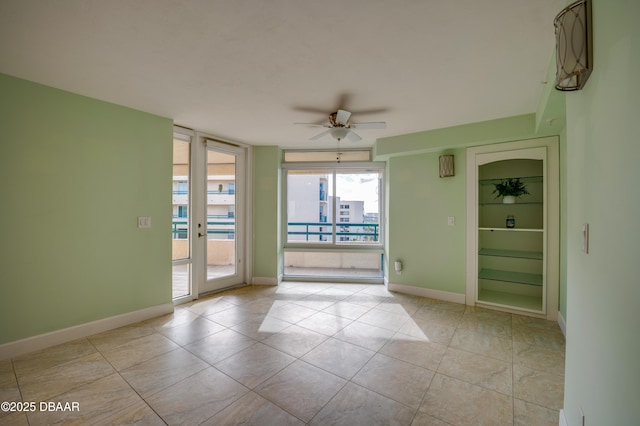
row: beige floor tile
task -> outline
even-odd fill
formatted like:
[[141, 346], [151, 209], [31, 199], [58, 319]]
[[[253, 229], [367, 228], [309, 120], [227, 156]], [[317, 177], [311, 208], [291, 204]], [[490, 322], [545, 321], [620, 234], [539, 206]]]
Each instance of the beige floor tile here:
[[0, 425], [15, 426], [30, 426], [27, 417], [26, 413], [18, 412], [9, 412], [7, 413], [3, 413], [7, 415], [0, 414]]
[[440, 344], [449, 345], [456, 329], [457, 328], [444, 325], [431, 320], [414, 316], [399, 329], [399, 333], [417, 338], [423, 340]]
[[355, 293], [352, 291], [346, 290], [336, 287], [331, 287], [314, 294], [323, 298], [330, 299], [337, 301], [342, 300], [353, 295]]
[[79, 410], [63, 411], [37, 411], [28, 414], [30, 424], [34, 426], [38, 425], [67, 424], [88, 424], [105, 422], [113, 413], [127, 408], [135, 404], [143, 402], [139, 395], [116, 373], [115, 373], [93, 382], [52, 398], [49, 401], [63, 404], [77, 402]]
[[513, 345], [512, 340], [458, 328], [455, 333], [449, 346], [485, 356], [498, 359], [512, 363], [513, 355]]
[[295, 358], [261, 343], [257, 343], [216, 364], [215, 367], [247, 387], [251, 389], [263, 382], [277, 373], [290, 364], [295, 361]]
[[138, 403], [119, 411], [113, 413], [104, 421], [103, 425], [129, 425], [152, 426], [163, 426], [167, 424], [144, 402], [138, 402]]
[[277, 286], [247, 286], [215, 294], [176, 307], [173, 313], [0, 362], [0, 400], [25, 400], [79, 401], [82, 412], [44, 413], [0, 413], [0, 424], [176, 424], [196, 424], [301, 425], [305, 424], [392, 425], [558, 425], [559, 408], [563, 405], [565, 340], [556, 322], [391, 292], [380, 286], [325, 283], [284, 282]]
[[467, 306], [463, 304], [434, 299], [425, 299], [423, 306], [424, 309], [432, 311], [449, 312], [455, 312], [463, 314], [466, 310]]
[[504, 394], [439, 374], [436, 374], [420, 408], [421, 411], [441, 420], [454, 425], [485, 426], [513, 425], [513, 407], [512, 398]]
[[565, 369], [565, 352], [535, 345], [514, 341], [514, 364], [522, 365], [534, 369], [557, 375], [563, 376]]
[[106, 350], [101, 354], [111, 363], [116, 370], [120, 371], [139, 363], [150, 359], [156, 356], [178, 348], [178, 345], [167, 338], [157, 333], [129, 341], [124, 344], [114, 348]]
[[513, 327], [513, 340], [519, 342], [526, 343], [564, 352], [565, 348], [565, 339], [559, 327], [553, 328], [543, 328], [515, 325]]
[[427, 390], [434, 375], [434, 372], [381, 354], [377, 354], [364, 366], [352, 380], [355, 383], [368, 389], [381, 394], [396, 401], [415, 409], [419, 407], [423, 397]]
[[134, 324], [97, 334], [89, 337], [89, 341], [100, 351], [111, 349], [126, 343], [129, 341], [155, 333], [155, 327], [143, 322]]
[[160, 332], [166, 329], [181, 325], [190, 323], [200, 317], [199, 315], [189, 310], [186, 307], [182, 306], [175, 307], [173, 312], [169, 314], [147, 320], [143, 322], [145, 324], [155, 329], [153, 330]]
[[230, 308], [235, 308], [237, 305], [224, 300], [220, 297], [218, 298], [198, 300], [188, 307], [188, 310], [199, 315], [205, 316], [214, 314], [226, 310]]
[[22, 396], [24, 401], [46, 401], [56, 396], [67, 392], [78, 387], [92, 382], [115, 372], [112, 366], [98, 353], [94, 353], [65, 363], [45, 368], [41, 370], [31, 370], [27, 375], [17, 374], [18, 381]]
[[309, 364], [301, 361], [296, 361], [274, 376], [256, 388], [255, 392], [307, 423], [319, 410], [346, 384], [345, 380]]
[[235, 425], [258, 426], [274, 425], [281, 426], [304, 426], [305, 423], [253, 392], [249, 392], [241, 398], [214, 416], [203, 423], [202, 426], [231, 426]]
[[334, 338], [330, 338], [305, 355], [302, 360], [325, 370], [345, 379], [350, 379], [374, 356], [375, 352]]
[[163, 390], [146, 399], [150, 406], [170, 425], [197, 425], [211, 417], [247, 393], [248, 389], [213, 367], [210, 367]]
[[296, 325], [291, 326], [261, 341], [274, 348], [282, 351], [294, 357], [301, 357], [327, 339], [328, 336], [318, 333]]
[[283, 330], [291, 325], [291, 323], [269, 316], [248, 321], [242, 323], [231, 327], [231, 329], [258, 341], [263, 340]]
[[291, 323], [295, 323], [309, 317], [317, 312], [316, 310], [292, 303], [289, 303], [284, 305], [272, 308], [274, 309], [269, 310], [268, 315]]
[[223, 311], [214, 313], [206, 316], [206, 318], [226, 327], [232, 327], [246, 321], [264, 318], [265, 314], [256, 313], [244, 310], [241, 306], [235, 306], [235, 307], [227, 309]]
[[371, 325], [355, 321], [334, 335], [335, 338], [375, 351], [379, 350], [394, 334], [392, 331]]
[[352, 303], [344, 301], [340, 301], [333, 304], [323, 310], [325, 312], [335, 315], [343, 317], [348, 319], [355, 320], [371, 309], [371, 308], [357, 304]]
[[458, 326], [461, 328], [485, 334], [506, 338], [512, 338], [512, 321], [511, 314], [483, 309], [470, 307], [465, 312]]
[[539, 426], [557, 426], [559, 423], [559, 411], [550, 409], [518, 399], [514, 399], [514, 426], [528, 426], [532, 425]]
[[382, 297], [362, 292], [358, 292], [342, 300], [342, 302], [346, 302], [363, 306], [368, 308], [372, 308], [383, 302], [390, 300], [385, 297]]
[[393, 300], [386, 300], [376, 305], [375, 309], [377, 309], [403, 316], [410, 316], [414, 314], [419, 308], [423, 306], [421, 302], [417, 298], [403, 299], [399, 300], [394, 298]]
[[122, 371], [120, 373], [129, 384], [144, 398], [146, 398], [210, 366], [189, 352], [181, 348], [176, 349], [176, 350], [163, 354]]
[[185, 346], [186, 349], [208, 363], [212, 365], [228, 357], [233, 355], [254, 344], [255, 340], [233, 330], [227, 329], [208, 336]]
[[395, 332], [397, 332], [411, 317], [407, 314], [399, 314], [390, 312], [376, 308], [374, 308], [369, 311], [357, 319], [358, 322], [362, 322], [371, 325], [375, 326]]
[[425, 368], [435, 372], [437, 369], [446, 350], [446, 346], [438, 343], [431, 342], [418, 338], [400, 333], [396, 333], [380, 350], [379, 353]]
[[242, 309], [249, 312], [259, 314], [266, 314], [275, 309], [281, 305], [285, 305], [286, 303], [275, 299], [271, 297], [267, 297], [265, 298], [261, 298], [242, 305], [241, 306]]
[[[463, 316], [463, 311], [459, 311], [452, 308], [447, 308], [448, 305], [444, 305], [440, 307], [436, 304], [428, 304], [430, 305], [425, 305], [417, 310], [413, 315], [414, 318], [424, 319], [450, 327], [457, 327]], [[438, 306], [437, 309], [433, 306]]]
[[384, 426], [394, 426], [409, 425], [415, 411], [395, 401], [352, 383], [348, 383], [313, 419], [310, 425], [365, 426], [379, 425]]
[[309, 317], [298, 322], [297, 325], [328, 336], [331, 336], [341, 330], [353, 321], [339, 316], [338, 316], [323, 312], [317, 312]]
[[529, 402], [554, 410], [558, 410], [562, 408], [564, 396], [564, 382], [563, 377], [543, 372], [518, 365], [513, 365], [514, 383], [514, 397]]
[[18, 375], [27, 375], [35, 371], [41, 371], [44, 369], [69, 362], [83, 357], [89, 355], [97, 353], [96, 348], [86, 339], [82, 339], [66, 343], [42, 350], [23, 355], [13, 360], [13, 367]]
[[486, 357], [473, 353], [453, 348], [448, 348], [438, 368], [437, 372], [441, 374], [468, 382], [480, 386], [512, 396], [512, 385], [513, 381], [512, 372], [512, 364], [508, 362]]
[[[0, 362], [0, 402], [21, 402], [22, 398], [13, 369], [12, 360], [4, 360]], [[18, 415], [14, 415], [9, 411], [4, 411], [0, 410], [0, 424], [11, 424], [11, 421], [22, 422], [22, 416]], [[24, 424], [27, 424], [25, 416], [24, 420]]]
[[415, 416], [410, 426], [451, 426], [451, 424], [443, 421], [427, 414], [423, 412], [418, 411]]
[[291, 300], [292, 303], [312, 309], [319, 311], [321, 311], [335, 304], [336, 300], [332, 298], [323, 297], [322, 295], [313, 294], [303, 298], [295, 300]]
[[547, 320], [526, 316], [514, 314], [512, 316], [512, 322], [514, 327], [526, 327], [538, 329], [559, 330], [559, 326], [557, 322], [553, 321]]
[[215, 322], [203, 317], [198, 317], [198, 318], [188, 323], [179, 325], [162, 330], [161, 334], [167, 337], [176, 343], [183, 346], [225, 329], [225, 327]]

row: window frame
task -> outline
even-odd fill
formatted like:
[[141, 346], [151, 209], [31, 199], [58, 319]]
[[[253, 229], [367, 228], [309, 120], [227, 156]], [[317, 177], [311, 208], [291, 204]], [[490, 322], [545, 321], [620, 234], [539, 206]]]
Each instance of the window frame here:
[[[347, 162], [343, 163], [327, 162], [291, 162], [282, 164], [282, 171], [281, 188], [282, 192], [281, 205], [281, 231], [281, 239], [284, 249], [299, 251], [367, 251], [383, 253], [384, 244], [384, 221], [385, 215], [384, 210], [385, 166], [385, 162]], [[332, 241], [319, 243], [288, 241], [288, 174], [289, 170], [307, 170], [311, 171], [316, 170], [331, 171], [334, 177], [333, 182], [333, 192], [335, 198], [336, 174], [349, 171], [378, 173], [379, 178], [378, 185], [378, 241], [374, 243], [344, 242], [339, 241], [338, 230], [340, 223], [338, 219], [340, 208], [337, 203], [333, 202], [333, 222], [327, 222], [327, 225], [332, 227]]]

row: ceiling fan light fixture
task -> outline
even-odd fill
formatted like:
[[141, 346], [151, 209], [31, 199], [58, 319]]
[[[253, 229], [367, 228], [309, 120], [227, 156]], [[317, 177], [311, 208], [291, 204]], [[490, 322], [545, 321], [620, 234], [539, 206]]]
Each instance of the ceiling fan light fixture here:
[[330, 132], [331, 136], [335, 139], [340, 140], [344, 139], [348, 134], [349, 133], [349, 129], [342, 127], [335, 127], [330, 130]]

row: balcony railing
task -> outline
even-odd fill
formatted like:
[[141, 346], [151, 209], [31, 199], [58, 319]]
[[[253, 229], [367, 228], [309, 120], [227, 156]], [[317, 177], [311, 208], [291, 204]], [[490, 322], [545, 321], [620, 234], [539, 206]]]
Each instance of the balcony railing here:
[[[304, 241], [310, 241], [310, 237], [317, 236], [319, 241], [332, 235], [332, 223], [322, 222], [288, 222], [287, 234], [291, 236], [296, 235], [304, 236]], [[356, 241], [363, 241], [362, 237], [369, 237], [371, 241], [375, 242], [379, 241], [379, 224], [375, 223], [339, 223], [336, 235], [338, 238], [343, 237], [357, 237]], [[230, 217], [228, 221], [207, 220], [207, 235], [220, 235], [235, 236], [235, 220]], [[174, 217], [172, 223], [172, 239], [184, 239], [188, 234], [188, 220]], [[223, 215], [209, 215], [209, 219], [214, 218], [221, 219], [226, 217]], [[233, 228], [226, 228], [229, 226], [233, 226]], [[293, 230], [293, 228], [298, 228], [298, 230]]]
[[[295, 235], [305, 236], [304, 241], [310, 241], [310, 236], [318, 236], [318, 240], [321, 240], [332, 235], [331, 223], [323, 222], [289, 222], [287, 232], [288, 236]], [[336, 233], [336, 237], [357, 237], [356, 241], [363, 241], [363, 237], [368, 237], [375, 242], [379, 241], [379, 224], [375, 223], [337, 223], [338, 229]], [[294, 231], [292, 228], [298, 228]], [[323, 230], [328, 227], [327, 231]]]
[[[235, 222], [232, 216], [231, 220], [225, 221], [215, 221], [207, 220], [207, 235], [226, 235], [229, 240], [235, 237]], [[188, 220], [181, 220], [174, 217], [172, 224], [172, 239], [186, 239], [188, 232]], [[212, 215], [208, 217], [226, 218], [226, 216], [220, 215]], [[225, 226], [225, 228], [216, 227], [221, 225]], [[232, 226], [232, 228], [227, 228], [228, 226]]]

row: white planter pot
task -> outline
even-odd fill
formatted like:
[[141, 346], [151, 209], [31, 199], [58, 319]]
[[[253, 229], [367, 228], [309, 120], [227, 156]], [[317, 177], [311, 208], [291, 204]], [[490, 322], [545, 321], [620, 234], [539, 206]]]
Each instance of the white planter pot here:
[[514, 196], [503, 196], [503, 204], [514, 204], [516, 199], [516, 197]]

